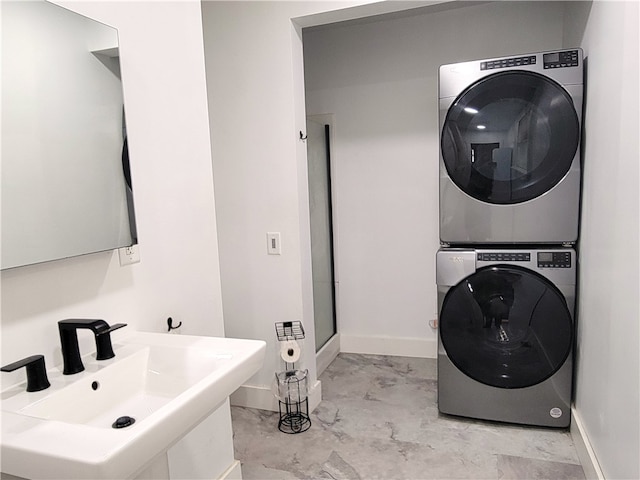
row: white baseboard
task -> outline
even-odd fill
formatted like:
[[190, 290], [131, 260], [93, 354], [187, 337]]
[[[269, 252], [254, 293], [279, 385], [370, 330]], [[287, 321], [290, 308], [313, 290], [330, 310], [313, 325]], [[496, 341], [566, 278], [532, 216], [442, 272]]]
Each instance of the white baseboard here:
[[[279, 412], [278, 401], [269, 387], [259, 386], [243, 385], [236, 390], [230, 397], [231, 405]], [[311, 412], [319, 405], [322, 398], [321, 387], [321, 382], [318, 379], [311, 387], [308, 395], [309, 403], [309, 411]]]
[[604, 475], [600, 467], [588, 437], [580, 416], [572, 406], [572, 419], [570, 431], [579, 459], [584, 471], [586, 479], [591, 480], [605, 480]]
[[332, 336], [316, 355], [316, 362], [317, 376], [319, 377], [322, 373], [337, 356], [341, 350], [340, 335], [339, 333]]
[[219, 480], [243, 480], [240, 461], [234, 460], [230, 467], [220, 476]]
[[425, 339], [379, 336], [368, 336], [340, 334], [340, 351], [346, 353], [374, 354], [381, 355], [402, 356], [424, 358], [437, 358], [437, 339]]

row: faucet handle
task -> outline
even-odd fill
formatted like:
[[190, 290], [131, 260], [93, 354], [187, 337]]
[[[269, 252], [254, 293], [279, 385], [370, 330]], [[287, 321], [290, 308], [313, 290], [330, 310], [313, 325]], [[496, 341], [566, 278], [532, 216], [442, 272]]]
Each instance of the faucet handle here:
[[106, 329], [97, 331], [96, 333], [96, 337], [102, 335], [107, 334], [113, 331], [124, 327], [128, 325], [125, 323], [119, 323], [111, 326]]
[[128, 325], [124, 323], [119, 323], [111, 326], [105, 329], [102, 329], [96, 332], [95, 333], [96, 346], [97, 350], [96, 355], [96, 360], [106, 360], [114, 357], [115, 355], [113, 350], [110, 335], [112, 331], [122, 328]]
[[44, 356], [40, 354], [31, 356], [12, 363], [1, 368], [0, 370], [4, 372], [12, 372], [22, 367], [26, 367], [27, 381], [27, 386], [26, 391], [33, 392], [44, 390], [50, 386], [46, 371]]

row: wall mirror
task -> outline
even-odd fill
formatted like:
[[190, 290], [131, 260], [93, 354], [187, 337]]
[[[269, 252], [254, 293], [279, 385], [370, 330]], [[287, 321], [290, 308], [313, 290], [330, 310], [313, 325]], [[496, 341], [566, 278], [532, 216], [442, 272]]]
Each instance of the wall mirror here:
[[5, 269], [118, 248], [136, 243], [135, 219], [128, 166], [123, 98], [118, 52], [118, 37], [115, 29], [45, 1], [9, 1], [1, 1], [2, 52], [1, 77], [2, 112], [1, 125], [1, 268]]

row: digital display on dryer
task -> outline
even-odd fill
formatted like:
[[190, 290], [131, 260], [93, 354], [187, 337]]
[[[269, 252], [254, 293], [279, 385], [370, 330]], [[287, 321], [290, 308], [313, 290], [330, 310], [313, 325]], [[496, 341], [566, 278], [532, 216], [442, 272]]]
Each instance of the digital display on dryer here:
[[579, 55], [578, 50], [570, 50], [572, 51], [567, 51], [544, 54], [543, 57], [543, 61], [544, 69], [555, 68], [561, 68], [578, 66], [579, 62]]
[[550, 54], [546, 54], [544, 55], [544, 59], [545, 63], [555, 63], [560, 61], [560, 57], [559, 53], [552, 53]]

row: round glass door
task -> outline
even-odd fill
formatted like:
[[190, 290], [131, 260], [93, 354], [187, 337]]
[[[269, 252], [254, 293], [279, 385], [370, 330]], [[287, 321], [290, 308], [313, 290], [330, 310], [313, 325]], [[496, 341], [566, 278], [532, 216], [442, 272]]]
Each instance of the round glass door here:
[[479, 270], [451, 288], [445, 298], [440, 316], [440, 332], [442, 343], [449, 358], [458, 369], [468, 376], [481, 383], [500, 388], [521, 388], [538, 384], [553, 375], [564, 363], [570, 351], [573, 337], [573, 323], [564, 298], [554, 285], [543, 277], [531, 271], [513, 266], [496, 266]]
[[538, 197], [556, 185], [568, 172], [579, 144], [579, 122], [570, 96], [560, 85], [540, 74], [523, 71], [512, 71], [498, 73], [485, 77], [469, 87], [454, 101], [445, 118], [441, 141], [441, 150], [445, 166], [450, 177], [455, 184], [473, 198], [493, 204], [515, 204]]

